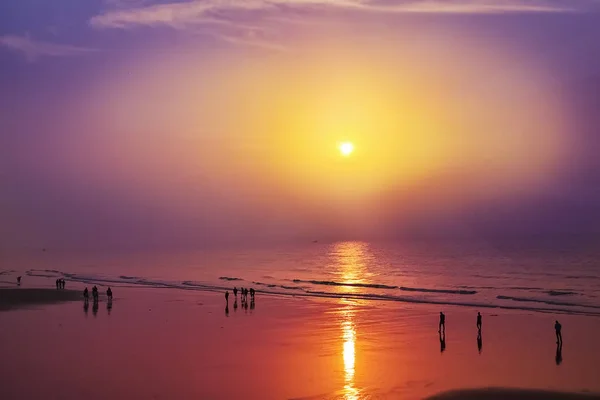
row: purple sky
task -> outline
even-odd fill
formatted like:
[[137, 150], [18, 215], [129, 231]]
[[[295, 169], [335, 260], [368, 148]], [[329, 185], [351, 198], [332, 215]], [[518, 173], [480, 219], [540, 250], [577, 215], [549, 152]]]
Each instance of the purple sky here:
[[[527, 235], [532, 234], [600, 234], [600, 1], [594, 0], [209, 0], [183, 1], [128, 0], [3, 0], [0, 7], [0, 250], [27, 247], [130, 247], [156, 245], [190, 247], [218, 241], [331, 238], [339, 239], [441, 234]], [[281, 71], [279, 60], [302, 70], [304, 65], [319, 65], [318, 56], [304, 56], [317, 47], [331, 56], [331, 65], [349, 53], [366, 55], [374, 47], [402, 75], [411, 58], [419, 58], [414, 65], [431, 67], [448, 87], [470, 75], [475, 76], [466, 96], [475, 96], [479, 83], [497, 83], [498, 93], [486, 91], [487, 105], [515, 104], [515, 110], [501, 110], [522, 123], [529, 108], [525, 99], [540, 99], [560, 105], [562, 125], [556, 134], [569, 146], [558, 167], [544, 170], [544, 188], [523, 194], [515, 188], [509, 196], [494, 195], [495, 175], [476, 177], [482, 200], [465, 202], [466, 191], [455, 171], [439, 172], [416, 190], [392, 182], [369, 192], [368, 213], [354, 212], [355, 219], [342, 216], [352, 207], [349, 201], [336, 202], [343, 192], [306, 196], [294, 192], [294, 175], [285, 176], [285, 185], [273, 177], [263, 182], [258, 170], [270, 176], [269, 166], [254, 167], [267, 159], [252, 158], [251, 152], [228, 163], [218, 156], [243, 136], [254, 146], [272, 146], [283, 133], [262, 136], [259, 128], [232, 137], [247, 123], [239, 110], [254, 100], [238, 87], [259, 82], [252, 90], [278, 92], [278, 81], [265, 72], [248, 72], [245, 65], [268, 65], [269, 71]], [[515, 93], [533, 76], [532, 95], [518, 94], [518, 103], [493, 99], [503, 91]], [[534, 154], [546, 128], [531, 126], [538, 136], [525, 142]], [[429, 205], [455, 195], [461, 205], [444, 207]], [[493, 131], [491, 141], [503, 141], [502, 132]], [[468, 51], [456, 45], [469, 42]], [[189, 148], [199, 146], [196, 156]]]

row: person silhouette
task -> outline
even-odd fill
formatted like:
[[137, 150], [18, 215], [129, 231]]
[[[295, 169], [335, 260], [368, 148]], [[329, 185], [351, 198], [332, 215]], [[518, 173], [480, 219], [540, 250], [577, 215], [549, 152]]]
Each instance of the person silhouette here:
[[439, 328], [438, 332], [444, 332], [445, 335], [445, 314], [442, 312], [440, 312]]
[[61, 279], [61, 283], [62, 289], [65, 289], [66, 281], [63, 279]]
[[56, 285], [56, 288], [58, 291], [59, 287], [59, 279], [56, 279], [56, 283], [55, 281]]
[[481, 330], [479, 330], [477, 337], [477, 341], [478, 351], [480, 355], [482, 351], [482, 337]]
[[19, 287], [21, 284], [21, 276], [18, 276], [17, 279], [17, 283]]
[[237, 287], [234, 287], [233, 289], [234, 297], [238, 298], [237, 297], [238, 290]]
[[98, 301], [98, 290], [96, 286], [95, 285], [92, 289], [92, 293], [93, 301], [96, 302]]
[[109, 287], [106, 292], [108, 300], [112, 300], [113, 296], [111, 288]]
[[83, 293], [84, 301], [87, 302], [89, 301], [89, 294], [88, 289], [86, 286]]
[[250, 291], [251, 300], [254, 301], [254, 298], [255, 292], [253, 288], [251, 288]]
[[440, 352], [442, 353], [445, 351], [446, 347], [445, 336], [445, 332], [440, 331], [439, 333], [440, 347]]
[[562, 342], [559, 344], [557, 344], [556, 354], [555, 359], [556, 365], [560, 365], [562, 362]]
[[481, 331], [482, 325], [482, 317], [480, 313], [481, 312], [478, 312], [477, 319], [477, 328], [480, 332]]
[[556, 320], [555, 323], [555, 329], [557, 341], [556, 343], [561, 345], [562, 347], [562, 335], [561, 331], [562, 327], [560, 323]]

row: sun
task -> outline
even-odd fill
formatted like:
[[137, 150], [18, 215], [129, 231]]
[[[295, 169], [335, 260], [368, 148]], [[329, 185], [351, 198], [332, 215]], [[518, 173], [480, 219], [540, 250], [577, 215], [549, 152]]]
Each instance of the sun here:
[[343, 142], [339, 145], [339, 149], [342, 155], [347, 157], [348, 156], [354, 151], [354, 145], [350, 142]]

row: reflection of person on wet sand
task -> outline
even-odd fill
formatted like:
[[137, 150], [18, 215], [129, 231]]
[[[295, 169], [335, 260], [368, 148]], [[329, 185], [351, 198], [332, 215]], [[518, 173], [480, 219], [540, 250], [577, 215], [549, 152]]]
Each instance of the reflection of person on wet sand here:
[[225, 293], [226, 304], [228, 305], [228, 301], [229, 293], [227, 290]]
[[86, 300], [84, 303], [84, 304], [83, 308], [86, 315], [87, 317], [89, 306], [89, 302]]
[[557, 344], [556, 355], [555, 357], [556, 365], [560, 365], [562, 362], [562, 342], [559, 344]]
[[445, 332], [440, 331], [439, 333], [440, 345], [440, 350], [442, 353], [444, 352], [446, 347], [445, 338]]
[[477, 343], [479, 354], [481, 354], [482, 348], [482, 337], [481, 330], [479, 330], [477, 337]]
[[228, 316], [229, 314], [228, 302], [225, 308], [225, 315]]
[[237, 296], [234, 301], [234, 306], [233, 304], [234, 310], [235, 311], [236, 311], [238, 307]]
[[112, 296], [107, 302], [107, 309], [108, 315], [110, 315], [112, 308]]
[[94, 301], [92, 311], [93, 311], [93, 315], [96, 316], [98, 311], [98, 302], [96, 301]]

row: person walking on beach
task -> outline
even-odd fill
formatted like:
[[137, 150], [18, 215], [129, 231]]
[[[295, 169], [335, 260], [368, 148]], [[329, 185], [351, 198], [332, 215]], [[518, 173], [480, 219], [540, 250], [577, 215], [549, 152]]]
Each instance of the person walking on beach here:
[[238, 298], [237, 297], [238, 290], [237, 287], [234, 287], [233, 289], [234, 297]]
[[58, 291], [59, 287], [59, 279], [56, 279], [56, 283], [55, 281], [56, 285], [56, 288]]
[[94, 302], [97, 302], [98, 300], [98, 290], [96, 286], [94, 286], [92, 290], [92, 295]]
[[560, 323], [556, 320], [555, 323], [555, 329], [557, 341], [556, 343], [562, 345], [562, 336], [561, 329], [562, 327]]
[[477, 328], [480, 332], [481, 331], [482, 325], [482, 317], [480, 313], [481, 312], [478, 312], [477, 319]]
[[62, 289], [66, 289], [65, 288], [66, 281], [63, 279], [61, 279], [61, 283]]
[[17, 283], [19, 287], [21, 284], [21, 276], [18, 276], [17, 279]]
[[250, 290], [250, 292], [251, 300], [254, 301], [255, 291], [252, 287]]
[[445, 314], [442, 312], [440, 312], [439, 328], [438, 332], [444, 332], [445, 334]]
[[86, 286], [83, 293], [84, 299], [85, 300], [83, 301], [88, 302], [89, 298], [89, 292], [87, 287]]
[[112, 300], [113, 297], [111, 288], [109, 287], [106, 292], [108, 300], [109, 300], [113, 301]]

